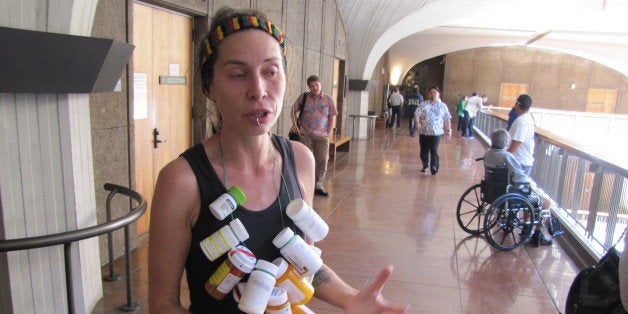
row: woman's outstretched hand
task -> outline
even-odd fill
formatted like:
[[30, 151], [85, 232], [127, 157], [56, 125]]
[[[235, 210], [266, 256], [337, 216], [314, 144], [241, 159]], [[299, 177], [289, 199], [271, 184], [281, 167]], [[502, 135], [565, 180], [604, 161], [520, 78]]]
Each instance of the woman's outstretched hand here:
[[393, 270], [392, 264], [387, 266], [387, 267], [381, 270], [377, 277], [373, 282], [363, 289], [353, 298], [348, 301], [345, 306], [345, 312], [352, 314], [387, 313], [404, 313], [409, 309], [410, 305], [406, 305], [396, 304], [389, 301], [380, 293], [385, 283], [391, 275]]

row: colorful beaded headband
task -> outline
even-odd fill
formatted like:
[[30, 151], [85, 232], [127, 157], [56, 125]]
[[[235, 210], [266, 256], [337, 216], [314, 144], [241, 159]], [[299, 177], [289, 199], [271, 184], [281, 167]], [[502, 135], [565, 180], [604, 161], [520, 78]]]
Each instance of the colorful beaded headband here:
[[282, 31], [271, 22], [270, 21], [252, 16], [245, 16], [241, 17], [235, 17], [220, 25], [204, 40], [206, 51], [206, 57], [211, 56], [219, 43], [227, 36], [238, 31], [251, 28], [256, 28], [265, 31], [276, 39], [280, 45], [282, 54], [285, 53], [286, 42]]

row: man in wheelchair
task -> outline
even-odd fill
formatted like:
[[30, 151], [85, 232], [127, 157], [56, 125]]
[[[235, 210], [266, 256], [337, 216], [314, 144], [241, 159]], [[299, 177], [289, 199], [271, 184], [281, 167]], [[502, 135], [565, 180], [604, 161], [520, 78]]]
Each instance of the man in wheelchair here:
[[[484, 156], [485, 178], [483, 183], [485, 187], [484, 198], [486, 202], [491, 203], [498, 197], [506, 193], [515, 192], [526, 196], [532, 205], [537, 208], [541, 206], [542, 212], [549, 213], [551, 202], [548, 198], [542, 197], [534, 192], [533, 182], [527, 177], [518, 161], [511, 153], [506, 150], [511, 140], [509, 133], [504, 129], [497, 129], [491, 135], [491, 147], [486, 151]], [[548, 236], [543, 235], [542, 229], [544, 224], [537, 224], [532, 235], [531, 246], [548, 245], [552, 245], [552, 239]], [[528, 236], [531, 232], [531, 225], [525, 225], [529, 228], [521, 233]]]

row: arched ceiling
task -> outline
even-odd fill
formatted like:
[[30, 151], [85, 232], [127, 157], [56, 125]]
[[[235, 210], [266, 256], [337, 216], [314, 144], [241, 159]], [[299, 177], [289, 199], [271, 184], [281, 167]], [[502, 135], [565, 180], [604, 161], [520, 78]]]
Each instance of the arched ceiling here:
[[389, 51], [390, 67], [402, 76], [416, 63], [446, 53], [473, 48], [492, 46], [517, 45], [560, 51], [595, 61], [628, 75], [628, 18], [628, 1], [623, 0], [389, 0], [335, 0], [344, 23], [349, 51], [349, 74], [351, 78], [369, 79], [377, 63], [385, 52]]

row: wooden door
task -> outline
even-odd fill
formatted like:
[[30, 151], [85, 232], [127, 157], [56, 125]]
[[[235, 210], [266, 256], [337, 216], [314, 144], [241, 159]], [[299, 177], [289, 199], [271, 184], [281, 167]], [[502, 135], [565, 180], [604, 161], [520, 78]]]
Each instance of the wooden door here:
[[333, 69], [332, 86], [332, 97], [336, 103], [338, 114], [336, 118], [336, 134], [343, 135], [345, 134], [344, 129], [345, 116], [344, 113], [344, 96], [346, 86], [345, 85], [344, 64], [344, 60], [334, 59]]
[[618, 90], [606, 90], [590, 89], [588, 92], [587, 102], [585, 111], [588, 112], [603, 113], [614, 114], [616, 105]]
[[529, 85], [517, 84], [513, 84], [501, 83], [501, 89], [499, 106], [502, 107], [512, 108], [514, 105], [516, 100], [520, 94], [529, 94]]
[[191, 138], [191, 111], [193, 60], [192, 18], [139, 3], [133, 3], [133, 43], [136, 47], [133, 55], [134, 131], [134, 165], [135, 189], [149, 201], [149, 207], [145, 215], [138, 220], [137, 233], [142, 234], [148, 231], [150, 212], [150, 204], [155, 183], [160, 170], [168, 163], [190, 146]]

